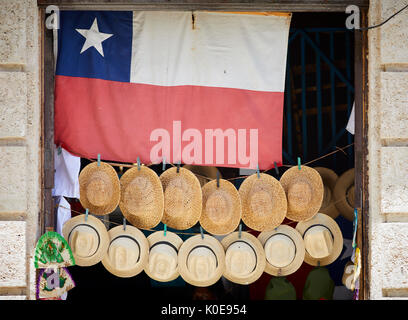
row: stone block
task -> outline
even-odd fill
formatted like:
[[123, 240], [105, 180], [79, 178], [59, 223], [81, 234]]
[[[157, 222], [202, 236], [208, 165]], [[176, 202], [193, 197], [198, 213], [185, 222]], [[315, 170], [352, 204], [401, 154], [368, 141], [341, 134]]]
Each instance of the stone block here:
[[13, 295], [7, 296], [1, 296], [0, 294], [0, 300], [26, 300], [27, 298], [27, 297], [22, 295], [20, 296], [11, 296]]
[[0, 287], [22, 287], [26, 286], [26, 242], [25, 238], [26, 230], [26, 223], [23, 221], [0, 221]]
[[1, 72], [0, 75], [0, 139], [9, 138], [20, 138], [25, 137], [26, 133], [27, 119], [27, 81], [25, 73], [15, 72]]
[[26, 62], [26, 10], [27, 2], [25, 1], [11, 0], [0, 0], [0, 65], [24, 65]]
[[0, 212], [26, 211], [27, 207], [27, 192], [26, 181], [27, 177], [26, 162], [26, 148], [21, 146], [17, 147], [11, 146], [0, 146]]

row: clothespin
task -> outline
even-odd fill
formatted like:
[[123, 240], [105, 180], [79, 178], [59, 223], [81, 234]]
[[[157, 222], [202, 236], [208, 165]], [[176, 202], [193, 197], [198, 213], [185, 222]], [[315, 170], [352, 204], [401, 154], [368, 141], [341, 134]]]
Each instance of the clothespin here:
[[62, 153], [62, 149], [61, 146], [58, 146], [57, 150], [57, 154], [60, 155]]
[[203, 229], [200, 225], [200, 228], [201, 238], [204, 239], [204, 236]]
[[100, 162], [101, 158], [100, 154], [98, 154], [97, 159], [97, 166], [99, 167], [100, 166]]
[[358, 217], [358, 211], [355, 207], [354, 211], [354, 215], [353, 228], [353, 238], [352, 247], [355, 248], [356, 248], [356, 240], [355, 242], [356, 238], [357, 229]]
[[89, 220], [88, 219], [88, 215], [89, 211], [90, 210], [86, 209], [85, 216], [85, 221]]
[[163, 160], [162, 171], [165, 171], [166, 165], [166, 158], [164, 155]]
[[140, 159], [141, 158], [137, 157], [137, 165], [139, 172], [140, 170]]
[[167, 224], [164, 224], [164, 236], [166, 236], [167, 230]]
[[298, 164], [298, 169], [301, 170], [301, 161], [300, 157], [297, 158]]
[[123, 217], [123, 230], [126, 230], [126, 219], [127, 218]]
[[179, 173], [180, 169], [180, 161], [178, 161], [177, 164], [177, 173]]
[[242, 233], [242, 224], [240, 223], [239, 225], [238, 238], [241, 239]]
[[219, 184], [220, 180], [219, 171], [217, 171], [216, 174], [217, 188], [219, 188]]
[[274, 162], [274, 168], [277, 175], [279, 178], [279, 170], [276, 162]]
[[257, 164], [257, 176], [259, 180], [260, 177], [259, 164]]

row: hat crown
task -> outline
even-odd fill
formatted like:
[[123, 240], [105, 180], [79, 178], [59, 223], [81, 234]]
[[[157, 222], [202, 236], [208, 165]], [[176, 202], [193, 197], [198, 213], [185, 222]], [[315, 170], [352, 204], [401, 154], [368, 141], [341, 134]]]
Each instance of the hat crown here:
[[253, 185], [250, 192], [250, 202], [249, 200], [250, 207], [253, 213], [260, 217], [266, 216], [270, 214], [273, 208], [273, 203], [271, 195], [271, 187], [267, 184], [260, 181], [256, 181]]
[[346, 197], [348, 204], [352, 207], [354, 207], [355, 197], [355, 186], [353, 185], [347, 190]]
[[324, 226], [313, 226], [308, 230], [307, 230], [304, 236], [305, 246], [306, 250], [313, 258], [318, 259], [322, 259], [330, 255], [333, 249], [334, 240], [332, 235], [328, 228]]
[[223, 224], [229, 221], [231, 217], [232, 213], [231, 211], [233, 206], [231, 200], [229, 196], [225, 191], [221, 190], [217, 190], [211, 194], [208, 198], [205, 204], [205, 209], [210, 220], [218, 224]]
[[332, 192], [329, 186], [325, 185], [324, 186], [323, 199], [321, 208], [325, 208], [329, 206], [332, 198]]
[[235, 276], [239, 278], [244, 278], [254, 271], [256, 266], [257, 260], [254, 250], [249, 244], [240, 241], [231, 244], [228, 248], [226, 252], [226, 265], [229, 272]]
[[217, 262], [216, 257], [212, 251], [208, 248], [203, 247], [199, 247], [193, 249], [190, 253], [187, 262], [187, 267], [190, 272], [197, 280], [201, 281], [205, 281], [210, 280], [216, 269]]
[[158, 244], [151, 248], [149, 255], [149, 272], [159, 279], [165, 280], [172, 276], [176, 272], [177, 264], [177, 253], [170, 245], [164, 244]]
[[149, 211], [154, 209], [154, 194], [152, 191], [153, 187], [152, 184], [148, 178], [139, 176], [141, 177], [135, 177], [126, 187], [123, 194], [124, 199], [127, 209], [134, 213], [141, 212]]
[[170, 181], [165, 190], [164, 194], [165, 202], [166, 214], [170, 216], [179, 216], [184, 214], [189, 205], [188, 199], [186, 195], [189, 191], [187, 183], [182, 178], [176, 177]]
[[288, 204], [290, 208], [293, 212], [300, 212], [304, 210], [304, 209], [308, 207], [312, 199], [312, 190], [308, 182], [300, 180], [295, 182], [289, 186], [288, 191]]
[[289, 265], [295, 259], [296, 251], [296, 247], [293, 241], [287, 235], [281, 234], [275, 234], [269, 238], [266, 242], [264, 247], [265, 249], [266, 258], [271, 265], [278, 268], [283, 268]]
[[86, 226], [78, 226], [73, 230], [72, 235], [68, 240], [70, 246], [75, 254], [81, 257], [89, 257], [93, 255], [97, 251], [98, 245], [98, 236], [95, 230], [85, 225]]
[[100, 170], [96, 170], [92, 172], [89, 178], [86, 189], [86, 195], [89, 202], [93, 205], [98, 207], [100, 206], [104, 206], [108, 204], [113, 194], [113, 187], [109, 175], [104, 171]]
[[134, 267], [138, 260], [140, 255], [140, 249], [136, 241], [130, 238], [124, 237], [118, 237], [112, 241], [109, 250], [109, 257], [113, 265], [117, 270], [121, 271], [125, 271]]

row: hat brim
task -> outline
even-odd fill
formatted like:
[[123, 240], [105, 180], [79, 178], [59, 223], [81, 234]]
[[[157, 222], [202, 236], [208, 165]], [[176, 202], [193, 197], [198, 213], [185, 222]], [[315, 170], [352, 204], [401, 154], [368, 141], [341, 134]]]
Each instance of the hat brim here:
[[185, 230], [190, 228], [196, 224], [199, 220], [202, 212], [202, 194], [201, 187], [200, 183], [195, 175], [190, 171], [182, 167], [179, 169], [179, 173], [177, 173], [177, 167], [172, 167], [161, 174], [160, 178], [163, 188], [164, 193], [167, 187], [171, 180], [179, 176], [186, 182], [189, 187], [189, 196], [191, 204], [190, 210], [186, 210], [184, 215], [177, 216], [173, 216], [167, 213], [166, 203], [166, 199], [164, 199], [164, 211], [162, 221], [165, 225], [166, 223], [168, 227], [178, 230]]
[[[205, 234], [203, 239], [200, 235], [193, 236], [186, 240], [181, 246], [179, 251], [178, 260], [178, 267], [179, 273], [184, 280], [188, 283], [194, 286], [201, 287], [205, 287], [210, 286], [217, 282], [221, 277], [225, 269], [225, 254], [224, 249], [220, 242], [215, 238], [211, 236]], [[187, 261], [189, 253], [197, 246], [205, 246], [211, 249], [215, 255], [217, 260], [217, 266], [211, 278], [204, 281], [197, 278], [190, 271], [187, 266]]]
[[[164, 205], [164, 198], [162, 185], [160, 180], [156, 173], [151, 169], [145, 166], [141, 166], [140, 170], [136, 167], [127, 170], [121, 177], [120, 182], [122, 192], [125, 192], [127, 187], [136, 177], [141, 176], [145, 177], [151, 183], [154, 201], [154, 209], [142, 212], [134, 212], [128, 207], [123, 193], [119, 203], [119, 206], [126, 219], [135, 227], [143, 229], [148, 229], [156, 227], [159, 224], [163, 217]], [[139, 200], [143, 202], [144, 198]]]
[[[297, 230], [287, 225], [281, 225], [273, 230], [260, 233], [258, 236], [258, 238], [264, 248], [267, 241], [273, 236], [278, 234], [282, 234], [288, 236], [292, 240], [294, 244], [296, 249], [294, 258], [290, 264], [284, 267], [280, 268], [273, 265], [269, 263], [268, 259], [266, 258], [266, 263], [265, 272], [271, 275], [276, 276], [284, 276], [289, 275], [297, 271], [301, 266], [304, 260], [305, 254], [305, 249], [304, 242], [301, 236]], [[267, 257], [266, 252], [265, 255]]]
[[[259, 179], [257, 174], [250, 175], [243, 181], [239, 189], [239, 193], [241, 198], [242, 212], [242, 219], [246, 226], [257, 231], [268, 231], [272, 230], [281, 224], [285, 218], [287, 213], [287, 199], [284, 190], [278, 180], [267, 174], [261, 173]], [[251, 209], [250, 198], [251, 190], [254, 184], [259, 182], [269, 185], [273, 191], [270, 195], [273, 199], [273, 207], [268, 215], [259, 216]]]
[[[217, 187], [217, 181], [214, 180], [209, 182], [203, 186], [202, 191], [203, 200], [202, 213], [199, 221], [202, 227], [209, 233], [216, 235], [225, 235], [234, 231], [238, 226], [240, 222], [241, 218], [241, 201], [239, 193], [235, 187], [232, 183], [226, 180], [220, 179], [219, 182], [219, 187]], [[230, 217], [226, 222], [220, 223], [211, 219], [208, 210], [207, 212], [206, 202], [211, 195], [218, 190], [223, 190], [230, 198], [232, 206], [231, 210]]]
[[328, 214], [331, 218], [336, 219], [340, 213], [335, 204], [334, 191], [335, 185], [337, 181], [338, 177], [338, 175], [332, 170], [328, 168], [322, 167], [314, 167], [315, 170], [319, 172], [319, 173], [322, 178], [324, 186], [327, 186], [331, 191], [331, 196], [330, 203], [324, 207], [323, 208], [324, 203], [322, 201], [322, 206], [319, 210], [320, 213]]
[[[149, 243], [149, 251], [156, 243], [160, 242], [164, 242], [168, 243], [175, 248], [178, 254], [180, 248], [184, 241], [176, 234], [172, 232], [166, 231], [166, 235], [164, 235], [164, 231], [156, 231], [148, 236], [147, 239]], [[150, 260], [149, 263], [145, 266], [144, 270], [147, 275], [152, 279], [161, 282], [166, 282], [174, 280], [180, 275], [177, 267], [172, 275], [168, 278], [164, 280], [161, 278], [157, 277], [154, 273], [150, 271]]]
[[[101, 161], [99, 167], [96, 161], [89, 164], [81, 170], [79, 177], [80, 193], [80, 202], [84, 209], [88, 209], [92, 214], [99, 215], [105, 215], [110, 213], [114, 211], [118, 205], [120, 200], [120, 184], [118, 176], [114, 168], [110, 165]], [[112, 195], [109, 200], [107, 204], [103, 206], [95, 206], [88, 200], [87, 195], [86, 189], [88, 180], [93, 172], [97, 171], [101, 170], [107, 174], [113, 189]]]
[[290, 202], [288, 198], [287, 218], [293, 221], [304, 221], [313, 218], [313, 216], [317, 214], [321, 206], [323, 199], [324, 191], [323, 182], [321, 177], [319, 173], [314, 169], [310, 167], [306, 166], [302, 166], [300, 171], [296, 165], [286, 171], [281, 177], [280, 182], [282, 186], [285, 191], [286, 197], [288, 194], [288, 190], [292, 184], [302, 180], [306, 180], [311, 188], [311, 199], [309, 204], [301, 211], [294, 212], [291, 208]]
[[303, 239], [306, 231], [311, 227], [315, 225], [319, 225], [324, 226], [329, 229], [333, 237], [333, 247], [330, 254], [326, 257], [321, 259], [317, 259], [313, 257], [308, 253], [307, 249], [305, 249], [305, 256], [304, 261], [310, 265], [315, 266], [322, 266], [329, 265], [337, 259], [341, 253], [343, 248], [343, 238], [341, 230], [336, 221], [327, 215], [321, 213], [317, 213], [312, 219], [305, 221], [300, 222], [296, 225], [296, 229], [301, 235]]
[[[67, 241], [70, 246], [75, 260], [75, 264], [79, 266], [91, 266], [96, 264], [100, 262], [103, 258], [107, 252], [109, 244], [109, 236], [105, 226], [98, 218], [88, 215], [87, 221], [85, 221], [85, 215], [81, 214], [72, 218], [66, 222], [63, 226], [62, 232], [64, 237]], [[70, 235], [73, 230], [80, 225], [86, 225], [90, 227], [97, 232], [99, 238], [99, 242], [98, 247], [94, 254], [88, 257], [82, 257], [77, 255], [69, 241]]]
[[259, 279], [264, 271], [266, 266], [266, 261], [264, 249], [260, 241], [254, 236], [246, 232], [241, 232], [241, 236], [239, 236], [239, 232], [235, 232], [223, 238], [221, 242], [224, 248], [225, 252], [228, 250], [229, 246], [238, 241], [243, 241], [247, 243], [254, 251], [256, 255], [256, 265], [254, 270], [250, 274], [245, 277], [238, 277], [233, 274], [229, 272], [229, 269], [226, 264], [225, 270], [223, 276], [230, 281], [239, 284], [247, 285], [252, 283]]
[[[144, 233], [135, 227], [127, 225], [125, 231], [122, 226], [118, 226], [111, 229], [108, 232], [110, 240], [108, 249], [102, 261], [103, 266], [111, 273], [119, 277], [126, 278], [135, 276], [142, 272], [145, 266], [148, 263], [149, 245]], [[138, 244], [139, 248], [139, 257], [137, 263], [133, 267], [126, 270], [119, 270], [114, 267], [109, 257], [109, 252], [110, 246], [114, 240], [121, 236], [130, 237]]]
[[347, 200], [347, 193], [348, 189], [354, 185], [355, 173], [354, 168], [352, 168], [343, 173], [338, 179], [335, 186], [334, 191], [335, 205], [339, 211], [341, 215], [350, 221], [354, 221], [354, 207], [349, 204]]

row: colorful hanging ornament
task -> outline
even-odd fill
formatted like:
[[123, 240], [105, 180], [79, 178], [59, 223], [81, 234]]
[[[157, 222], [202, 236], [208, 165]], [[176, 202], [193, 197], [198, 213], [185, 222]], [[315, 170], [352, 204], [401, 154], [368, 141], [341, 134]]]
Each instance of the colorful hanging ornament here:
[[41, 270], [40, 273], [37, 284], [37, 289], [36, 293], [37, 299], [43, 300], [59, 300], [61, 296], [69, 290], [75, 287], [75, 283], [67, 269], [65, 267], [56, 269], [50, 268]]

